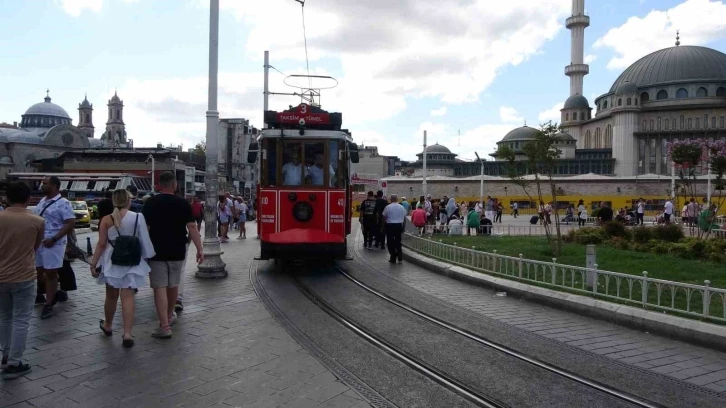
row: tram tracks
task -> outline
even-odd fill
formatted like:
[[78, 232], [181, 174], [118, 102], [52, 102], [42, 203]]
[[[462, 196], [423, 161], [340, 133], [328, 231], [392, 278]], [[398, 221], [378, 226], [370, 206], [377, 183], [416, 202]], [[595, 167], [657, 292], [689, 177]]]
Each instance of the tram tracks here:
[[[299, 276], [294, 276], [292, 280], [301, 293], [339, 323], [359, 336], [420, 373], [479, 406], [488, 407], [502, 407], [507, 406], [502, 402], [483, 394], [475, 388], [422, 360], [375, 333], [345, 314], [304, 282]], [[613, 388], [530, 357], [497, 343], [491, 341], [413, 307], [367, 285], [336, 266], [334, 270], [356, 286], [368, 293], [414, 316], [449, 332], [475, 342], [479, 345], [520, 361], [542, 370], [586, 387], [592, 390], [606, 395], [632, 406], [649, 408], [662, 406]]]

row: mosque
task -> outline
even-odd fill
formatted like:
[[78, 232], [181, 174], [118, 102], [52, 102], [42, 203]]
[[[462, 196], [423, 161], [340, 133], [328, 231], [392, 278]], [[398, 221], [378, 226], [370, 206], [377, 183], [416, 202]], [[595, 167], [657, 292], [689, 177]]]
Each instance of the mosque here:
[[0, 124], [0, 179], [4, 179], [8, 172], [26, 172], [36, 170], [33, 163], [37, 160], [55, 158], [66, 152], [95, 148], [126, 148], [133, 147], [133, 141], [128, 140], [123, 119], [123, 102], [116, 93], [108, 102], [108, 118], [105, 131], [99, 139], [94, 138], [93, 106], [85, 97], [78, 107], [79, 115], [78, 126], [73, 125], [71, 118], [65, 109], [52, 102], [48, 90], [44, 101], [35, 104], [28, 108], [22, 116], [20, 123]]
[[[570, 80], [570, 92], [561, 111], [560, 149], [562, 154], [555, 170], [555, 175], [575, 177], [582, 175], [612, 180], [616, 184], [622, 183], [622, 179], [650, 179], [670, 177], [671, 167], [667, 152], [667, 144], [672, 141], [695, 138], [726, 139], [726, 54], [707, 47], [681, 45], [678, 34], [674, 46], [656, 51], [635, 62], [621, 74], [606, 93], [596, 98], [592, 105], [583, 94], [583, 79], [589, 72], [589, 66], [584, 63], [584, 34], [591, 21], [585, 13], [585, 0], [573, 0], [572, 14], [566, 21], [566, 26], [571, 32], [571, 61], [563, 71]], [[480, 162], [462, 162], [445, 146], [436, 144], [427, 147], [427, 176], [464, 178], [481, 174]], [[521, 155], [521, 148], [537, 134], [537, 129], [524, 126], [509, 131], [497, 144], [506, 145]], [[507, 177], [508, 162], [494, 160], [484, 162], [484, 175]], [[401, 169], [400, 174], [422, 175], [422, 152], [418, 160]], [[519, 171], [529, 174], [527, 162], [517, 163]], [[406, 177], [400, 176], [389, 179], [389, 185]]]

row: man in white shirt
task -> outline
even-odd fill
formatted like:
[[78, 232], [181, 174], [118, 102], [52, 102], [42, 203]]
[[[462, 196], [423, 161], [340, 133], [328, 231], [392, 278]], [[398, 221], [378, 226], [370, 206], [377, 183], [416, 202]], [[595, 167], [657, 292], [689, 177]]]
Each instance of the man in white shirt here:
[[637, 205], [636, 214], [636, 225], [643, 225], [644, 221], [644, 215], [645, 203], [642, 198], [638, 201]]
[[303, 166], [300, 161], [299, 154], [296, 152], [292, 154], [292, 161], [285, 164], [282, 168], [283, 181], [284, 185], [289, 186], [298, 186], [301, 184], [303, 172]]
[[[315, 155], [315, 161], [313, 166], [308, 169], [308, 175], [311, 177], [312, 185], [321, 186], [324, 184], [324, 155], [319, 153]], [[333, 187], [335, 179], [335, 172], [332, 166], [329, 166], [330, 182], [330, 186]]]
[[666, 224], [670, 224], [671, 217], [673, 213], [673, 204], [670, 199], [666, 201], [664, 208], [664, 216], [665, 222]]
[[391, 203], [386, 206], [383, 211], [383, 216], [385, 220], [385, 227], [388, 243], [388, 248], [390, 256], [389, 263], [395, 263], [397, 259], [399, 263], [402, 263], [402, 245], [401, 238], [404, 228], [406, 217], [406, 211], [404, 207], [398, 203], [398, 198], [395, 194], [391, 196]]
[[46, 195], [38, 204], [35, 209], [35, 214], [45, 219], [45, 237], [35, 256], [37, 273], [39, 282], [45, 284], [46, 301], [41, 314], [41, 319], [50, 318], [53, 314], [53, 307], [56, 302], [56, 297], [58, 282], [58, 270], [62, 267], [67, 243], [67, 236], [73, 229], [75, 225], [75, 215], [69, 201], [60, 195], [60, 181], [58, 177], [52, 176], [43, 180], [42, 187], [43, 191]]

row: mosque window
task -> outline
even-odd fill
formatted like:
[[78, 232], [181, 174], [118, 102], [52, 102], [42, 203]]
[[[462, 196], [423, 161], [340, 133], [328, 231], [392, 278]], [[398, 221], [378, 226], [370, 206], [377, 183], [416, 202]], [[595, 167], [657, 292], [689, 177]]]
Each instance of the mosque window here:
[[676, 131], [676, 119], [674, 116], [672, 119], [672, 130]]
[[667, 138], [661, 138], [661, 174], [666, 175], [670, 173], [670, 167], [668, 164], [668, 144], [669, 142]]
[[708, 114], [704, 114], [704, 120], [703, 125], [705, 130], [708, 126]]
[[726, 97], [726, 88], [722, 87], [719, 87], [716, 92], [716, 96], [719, 97]]
[[652, 131], [654, 130], [654, 121], [652, 118], [649, 123], [649, 130]]
[[657, 143], [655, 138], [651, 138], [650, 141], [650, 145], [649, 164], [649, 168], [648, 172], [652, 174], [656, 174], [656, 149]]
[[711, 128], [716, 128], [716, 117], [712, 117], [711, 120]]
[[665, 130], [669, 130], [669, 119], [665, 119]]
[[565, 121], [569, 121], [569, 113], [566, 113], [565, 116]]
[[622, 98], [618, 98], [618, 106], [622, 106]]
[[660, 100], [668, 99], [668, 92], [665, 90], [660, 90], [657, 94], [656, 100]]
[[657, 130], [660, 131], [661, 129], [661, 118], [659, 115], [657, 118]]
[[685, 125], [685, 120], [684, 115], [681, 115], [680, 118], [680, 130], [683, 130]]
[[632, 98], [627, 98], [627, 103], [626, 101], [627, 106], [630, 106], [632, 103]]
[[706, 97], [708, 96], [708, 92], [706, 88], [702, 87], [701, 87], [699, 88], [698, 88], [696, 96], [699, 97]]
[[602, 148], [602, 139], [600, 127], [597, 127], [595, 131], [595, 148], [598, 149]]
[[[641, 92], [640, 98], [643, 103], [645, 103], [649, 101], [649, 94], [647, 92], [643, 92], [642, 94]], [[637, 102], [636, 103], [637, 105]]]
[[603, 109], [607, 109], [608, 107], [608, 103], [606, 99], [604, 102], [603, 100]]
[[640, 139], [638, 145], [638, 170], [639, 174], [644, 174], [645, 172], [645, 151], [646, 143], [644, 139]]
[[688, 96], [688, 92], [685, 88], [681, 88], [677, 90], [676, 94], [676, 98], [687, 98]]
[[605, 129], [605, 140], [604, 144], [605, 144], [604, 148], [612, 148], [612, 127], [611, 125], [607, 125]]
[[640, 130], [645, 131], [647, 130], [647, 121], [645, 120], [643, 120], [642, 125], [642, 129]]
[[688, 120], [688, 124], [687, 127], [689, 130], [692, 129], [693, 121], [690, 117]]
[[591, 149], [592, 147], [592, 140], [590, 130], [587, 130], [585, 134], [585, 149]]
[[724, 128], [725, 120], [724, 122], [724, 117], [722, 117], [724, 116], [720, 117], [720, 128]]
[[700, 118], [696, 118], [695, 121], [695, 127], [696, 129], [700, 129]]
[[585, 120], [585, 116], [584, 112], [580, 112], [580, 120], [583, 121]]
[[638, 98], [635, 98], [635, 104], [637, 107], [638, 103]]

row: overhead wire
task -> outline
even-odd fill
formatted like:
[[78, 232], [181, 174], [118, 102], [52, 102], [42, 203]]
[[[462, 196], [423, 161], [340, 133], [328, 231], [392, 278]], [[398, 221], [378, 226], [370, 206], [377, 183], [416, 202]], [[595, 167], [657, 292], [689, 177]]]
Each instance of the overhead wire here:
[[312, 79], [310, 76], [309, 62], [307, 42], [306, 33], [306, 28], [305, 15], [304, 8], [306, 0], [294, 0], [301, 4], [302, 23], [303, 27], [304, 44], [306, 61], [306, 66], [309, 84], [309, 88], [312, 89]]

